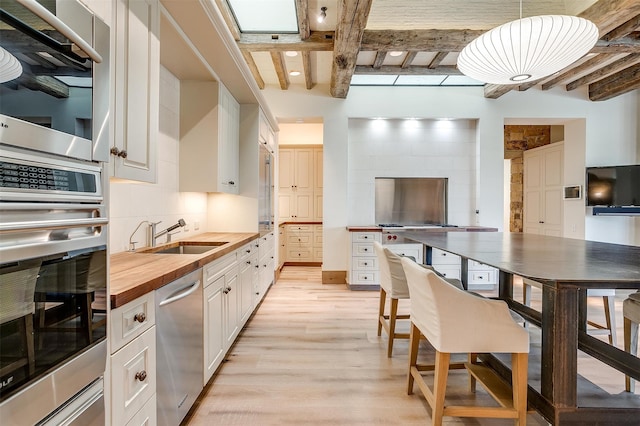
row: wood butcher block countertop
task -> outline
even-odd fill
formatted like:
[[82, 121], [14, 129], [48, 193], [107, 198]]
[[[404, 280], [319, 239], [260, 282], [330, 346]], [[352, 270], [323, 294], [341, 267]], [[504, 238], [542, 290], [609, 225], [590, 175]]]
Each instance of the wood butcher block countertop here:
[[399, 227], [389, 227], [385, 228], [377, 225], [370, 225], [368, 226], [347, 226], [347, 230], [350, 232], [382, 232], [383, 228], [389, 231], [408, 231], [417, 232], [415, 231], [424, 232], [497, 232], [498, 228], [478, 226], [445, 226], [423, 227], [413, 227], [409, 226], [405, 228]]
[[[159, 288], [241, 247], [245, 244], [259, 237], [259, 233], [206, 233], [158, 246], [152, 249], [146, 247], [133, 252], [125, 252], [112, 255], [110, 259], [110, 292], [111, 308], [117, 308], [135, 299]], [[158, 254], [150, 253], [149, 250], [160, 250], [181, 245], [197, 244], [204, 242], [228, 242], [201, 254]]]

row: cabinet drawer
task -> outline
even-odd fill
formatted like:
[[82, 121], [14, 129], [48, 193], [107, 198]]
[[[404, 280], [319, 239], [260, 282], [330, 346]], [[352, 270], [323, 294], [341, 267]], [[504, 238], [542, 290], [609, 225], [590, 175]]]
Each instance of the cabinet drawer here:
[[287, 232], [311, 232], [314, 230], [313, 229], [312, 225], [288, 225], [287, 228]]
[[413, 258], [417, 263], [423, 263], [423, 244], [389, 244], [384, 246], [393, 252], [401, 256], [409, 256]]
[[311, 246], [313, 238], [313, 234], [306, 232], [299, 232], [301, 233], [289, 234], [287, 236], [287, 244], [292, 245], [298, 245]]
[[378, 261], [377, 257], [353, 257], [352, 270], [378, 270]]
[[432, 250], [432, 265], [442, 265], [447, 264], [456, 265], [460, 265], [461, 261], [460, 256], [438, 249], [434, 248]]
[[323, 257], [323, 252], [322, 248], [314, 248], [313, 251], [313, 261], [317, 262], [321, 262]]
[[111, 350], [112, 354], [121, 348], [143, 332], [155, 324], [155, 313], [154, 292], [150, 292], [134, 300], [121, 307], [111, 310], [111, 321], [110, 325], [112, 346]]
[[[237, 249], [236, 251], [228, 254], [204, 266], [203, 271], [203, 276], [204, 288], [216, 281], [219, 277], [225, 275], [229, 269], [237, 266]], [[251, 250], [257, 249], [252, 246]]]
[[353, 243], [352, 246], [352, 256], [370, 256], [375, 255], [374, 249], [373, 247], [373, 243]]
[[352, 271], [352, 282], [349, 284], [379, 284], [378, 272], [370, 271]]
[[125, 424], [142, 408], [152, 395], [156, 393], [156, 349], [155, 326], [151, 328], [125, 346], [111, 357], [112, 363], [112, 384], [111, 388], [112, 414], [112, 425]]
[[156, 394], [154, 394], [136, 414], [129, 421], [125, 426], [153, 426], [157, 424]]
[[496, 276], [495, 271], [469, 271], [468, 276], [468, 284], [496, 284]]
[[307, 249], [289, 249], [287, 252], [287, 260], [292, 262], [299, 261], [312, 261], [312, 252]]
[[434, 265], [434, 268], [442, 275], [447, 278], [450, 278], [461, 279], [461, 268], [453, 266], [444, 266]]
[[259, 259], [265, 257], [273, 248], [274, 241], [274, 237], [273, 233], [269, 233], [259, 238], [258, 242], [259, 246]]
[[377, 232], [353, 232], [351, 233], [352, 241], [353, 243], [364, 242], [378, 241], [379, 243], [381, 240], [381, 233]]
[[243, 261], [255, 254], [257, 255], [258, 252], [250, 242], [237, 250], [237, 259], [239, 263], [243, 263]]
[[488, 265], [469, 259], [468, 262], [468, 269], [469, 271], [474, 270], [481, 270], [485, 271], [490, 270], [496, 270], [496, 269]]

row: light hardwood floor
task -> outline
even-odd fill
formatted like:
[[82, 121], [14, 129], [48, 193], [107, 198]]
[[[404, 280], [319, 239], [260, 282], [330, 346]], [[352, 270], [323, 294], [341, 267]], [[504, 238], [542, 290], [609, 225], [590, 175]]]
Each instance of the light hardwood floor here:
[[[412, 396], [406, 394], [408, 340], [396, 340], [392, 359], [386, 357], [386, 334], [379, 338], [376, 333], [376, 321], [379, 293], [370, 291], [349, 291], [345, 285], [322, 285], [320, 267], [285, 267], [278, 282], [274, 284], [261, 305], [245, 328], [216, 375], [185, 420], [184, 425], [430, 425], [430, 411], [417, 385]], [[477, 401], [484, 403], [492, 400], [480, 387], [475, 396], [467, 391], [468, 382], [466, 372], [451, 371], [448, 395], [456, 404]], [[580, 373], [588, 372], [598, 383], [617, 393], [623, 389], [622, 376], [583, 356], [580, 361]], [[444, 423], [451, 425], [512, 425], [513, 421], [492, 419], [461, 419], [448, 417]], [[527, 419], [527, 425], [547, 425], [539, 415], [532, 412]], [[421, 348], [421, 360], [427, 360], [432, 354], [425, 343]], [[622, 346], [622, 314], [618, 311], [619, 345]], [[595, 318], [602, 309], [597, 302], [593, 306]], [[536, 303], [535, 292], [532, 303]]]

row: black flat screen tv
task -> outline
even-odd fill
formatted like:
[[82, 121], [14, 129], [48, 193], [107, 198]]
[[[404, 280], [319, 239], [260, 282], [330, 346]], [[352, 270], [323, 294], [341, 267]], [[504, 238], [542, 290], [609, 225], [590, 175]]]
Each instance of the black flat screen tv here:
[[620, 207], [633, 206], [640, 206], [640, 165], [629, 165], [627, 166], [591, 167], [586, 168], [586, 180], [587, 184], [586, 199], [588, 206]]

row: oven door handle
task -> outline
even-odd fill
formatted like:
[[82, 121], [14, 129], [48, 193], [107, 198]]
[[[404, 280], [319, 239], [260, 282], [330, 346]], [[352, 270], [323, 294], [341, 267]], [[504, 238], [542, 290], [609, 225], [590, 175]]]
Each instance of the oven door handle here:
[[85, 219], [73, 219], [65, 220], [43, 221], [21, 222], [13, 222], [0, 224], [0, 232], [23, 231], [46, 229], [59, 229], [81, 227], [96, 227], [108, 225], [108, 218], [87, 218]]
[[96, 63], [101, 63], [103, 59], [98, 52], [75, 32], [47, 9], [35, 0], [18, 0], [16, 1], [48, 23], [79, 47], [83, 51]]

